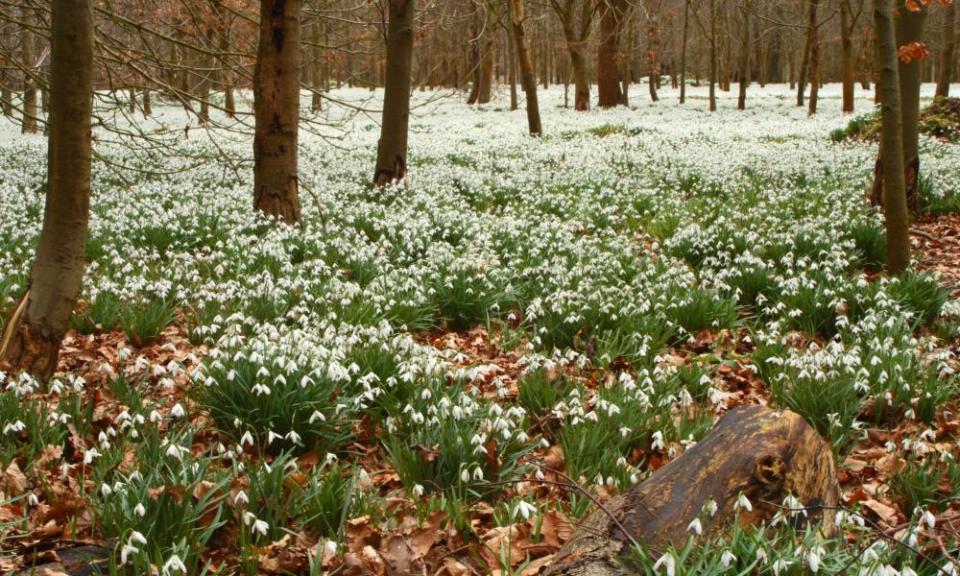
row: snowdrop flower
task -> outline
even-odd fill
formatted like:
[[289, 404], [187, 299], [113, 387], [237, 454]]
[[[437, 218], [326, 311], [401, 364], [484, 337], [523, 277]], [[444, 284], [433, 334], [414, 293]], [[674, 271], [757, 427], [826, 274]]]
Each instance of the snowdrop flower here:
[[807, 556], [807, 562], [810, 569], [814, 574], [818, 573], [821, 563], [822, 556], [824, 552], [823, 548], [817, 547], [808, 551]]
[[734, 511], [742, 509], [748, 511], [752, 511], [752, 505], [748, 498], [741, 492], [738, 497], [734, 505]]
[[521, 500], [515, 506], [512, 514], [512, 518], [516, 518], [519, 514], [524, 520], [529, 520], [531, 515], [537, 513], [537, 507], [523, 500]]
[[128, 543], [121, 548], [120, 555], [120, 565], [123, 566], [128, 562], [129, 556], [139, 553], [139, 549]]
[[250, 431], [246, 431], [242, 436], [240, 440], [240, 444], [241, 448], [246, 445], [254, 446], [254, 439]]
[[178, 401], [173, 407], [170, 412], [171, 417], [178, 419], [184, 417], [186, 413], [182, 405]]
[[937, 521], [935, 516], [928, 510], [923, 513], [922, 518], [922, 522], [928, 527], [932, 529], [936, 526]]
[[696, 518], [687, 525], [687, 530], [693, 532], [697, 535], [702, 535], [703, 529], [701, 520], [698, 518]]
[[415, 484], [411, 491], [414, 497], [420, 498], [424, 495], [425, 489], [423, 485], [419, 484]]
[[187, 567], [177, 555], [172, 555], [164, 564], [162, 568], [162, 576], [168, 576], [176, 572], [186, 574], [187, 572]]
[[737, 560], [736, 556], [731, 552], [729, 550], [725, 550], [721, 556], [721, 563], [725, 569], [731, 565], [731, 564]]
[[775, 575], [779, 575], [781, 571], [785, 570], [789, 567], [792, 562], [781, 558], [775, 561], [772, 565], [772, 569]]
[[712, 499], [708, 499], [705, 503], [703, 507], [703, 511], [704, 511], [711, 517], [715, 516], [718, 510], [718, 506], [716, 502]]
[[249, 504], [249, 499], [245, 492], [241, 488], [234, 497], [234, 501], [236, 505], [243, 506]]
[[675, 576], [675, 559], [671, 553], [665, 553], [653, 564], [653, 570], [658, 574], [661, 567], [665, 569], [665, 576]]
[[142, 503], [138, 503], [135, 507], [134, 510], [134, 514], [139, 517], [144, 517], [146, 513], [145, 507], [144, 507]]
[[84, 452], [83, 463], [85, 465], [90, 465], [93, 461], [95, 459], [101, 456], [101, 453], [95, 448], [93, 448]]
[[663, 433], [660, 431], [655, 431], [652, 436], [653, 440], [651, 447], [652, 450], [663, 450], [664, 446], [665, 446], [664, 442]]

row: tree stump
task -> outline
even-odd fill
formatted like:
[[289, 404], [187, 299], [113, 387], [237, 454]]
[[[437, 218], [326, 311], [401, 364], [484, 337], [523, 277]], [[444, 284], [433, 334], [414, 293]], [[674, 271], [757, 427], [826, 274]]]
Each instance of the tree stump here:
[[[632, 487], [591, 513], [555, 557], [553, 564], [545, 573], [549, 576], [620, 576], [626, 573], [620, 558], [630, 553], [631, 541], [624, 533], [624, 529], [655, 553], [670, 545], [683, 546], [691, 535], [689, 524], [700, 516], [704, 531], [718, 531], [729, 525], [735, 517], [735, 505], [741, 493], [749, 499], [753, 510], [739, 509], [740, 525], [750, 525], [772, 518], [788, 495], [795, 497], [806, 509], [806, 522], [821, 524], [820, 529], [826, 537], [835, 533], [834, 512], [840, 497], [830, 445], [798, 414], [757, 406], [736, 408], [721, 418], [713, 431], [675, 460], [656, 471], [647, 480]], [[718, 505], [713, 518], [701, 513], [709, 499]]]

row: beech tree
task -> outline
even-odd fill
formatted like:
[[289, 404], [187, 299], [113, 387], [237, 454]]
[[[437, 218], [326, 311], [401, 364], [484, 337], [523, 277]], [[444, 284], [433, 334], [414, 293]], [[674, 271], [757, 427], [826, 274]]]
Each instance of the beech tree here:
[[855, 84], [855, 58], [853, 46], [853, 36], [863, 11], [864, 4], [863, 0], [854, 1], [850, 0], [840, 0], [840, 18], [839, 22], [841, 42], [841, 54], [842, 108], [843, 113], [853, 113], [855, 108], [854, 98]]
[[536, 80], [530, 58], [525, 35], [525, 24], [526, 16], [524, 4], [524, 0], [508, 0], [510, 21], [514, 39], [514, 44], [518, 62], [522, 89], [525, 95], [529, 134], [536, 136], [542, 135], [542, 127], [539, 109]]
[[876, 40], [876, 58], [878, 73], [878, 89], [881, 93], [881, 138], [880, 145], [882, 162], [878, 162], [882, 176], [880, 180], [882, 203], [886, 225], [887, 269], [890, 274], [897, 274], [908, 268], [910, 259], [909, 228], [903, 153], [903, 117], [901, 113], [901, 91], [900, 70], [894, 20], [894, 0], [874, 0], [874, 15]]
[[594, 16], [599, 5], [598, 0], [550, 0], [550, 4], [560, 22], [571, 63], [575, 88], [574, 109], [578, 111], [585, 111], [590, 109], [590, 78], [587, 66], [586, 50], [591, 31]]
[[301, 220], [297, 161], [299, 117], [300, 59], [300, 0], [260, 0], [259, 40], [253, 82], [255, 124], [254, 147], [254, 172], [255, 208], [288, 224], [298, 224]]
[[51, 72], [46, 205], [41, 232], [27, 290], [10, 313], [0, 343], [0, 368], [26, 371], [45, 381], [55, 373], [61, 343], [80, 292], [84, 271], [84, 251], [88, 233], [91, 175], [91, 123], [93, 99], [93, 50], [94, 46], [92, 0], [51, 0]]
[[599, 0], [599, 33], [597, 55], [598, 106], [602, 108], [610, 108], [623, 103], [623, 95], [620, 82], [621, 40], [623, 28], [623, 22], [627, 7], [626, 0]]
[[407, 149], [411, 83], [412, 58], [414, 37], [414, 20], [415, 0], [389, 0], [387, 4], [388, 8], [388, 20], [386, 40], [387, 48], [387, 56], [385, 86], [380, 139], [378, 146], [377, 160], [374, 182], [379, 187], [404, 178], [407, 167]]
[[944, 24], [940, 59], [936, 89], [936, 96], [945, 97], [949, 96], [956, 41], [955, 23], [956, 15], [956, 2], [949, 2], [945, 8], [945, 20]]

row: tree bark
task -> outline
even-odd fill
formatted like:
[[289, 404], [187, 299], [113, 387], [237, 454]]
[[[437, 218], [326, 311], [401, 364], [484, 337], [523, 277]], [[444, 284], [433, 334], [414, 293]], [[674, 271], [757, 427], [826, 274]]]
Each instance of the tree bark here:
[[524, 0], [509, 0], [510, 18], [514, 35], [514, 43], [518, 59], [521, 84], [526, 100], [526, 108], [529, 132], [533, 136], [542, 136], [542, 127], [538, 104], [537, 85], [525, 37], [525, 21]]
[[481, 51], [479, 68], [477, 104], [485, 104], [491, 102], [493, 93], [494, 57], [496, 18], [493, 7], [488, 3], [484, 3], [483, 7], [484, 15], [484, 26], [480, 42]]
[[[517, 67], [518, 57], [515, 37], [512, 25], [508, 25], [506, 30], [507, 56], [508, 79], [510, 87], [510, 111], [518, 110], [519, 106], [519, 100], [517, 86]], [[508, 12], [512, 9], [508, 5]]]
[[945, 97], [949, 97], [950, 85], [954, 63], [954, 57], [956, 38], [955, 27], [956, 1], [950, 3], [946, 6], [944, 15], [945, 21], [944, 25], [942, 43], [943, 47], [940, 57], [939, 71], [936, 89], [936, 96]]
[[848, 114], [854, 112], [855, 106], [854, 101], [855, 79], [855, 59], [853, 47], [853, 32], [856, 25], [856, 20], [853, 15], [850, 0], [842, 0], [840, 4], [841, 57], [842, 81], [842, 112]]
[[[38, 133], [37, 105], [37, 87], [35, 76], [38, 72], [36, 66], [36, 45], [35, 34], [27, 27], [23, 27], [21, 36], [23, 64], [28, 72], [24, 74], [21, 133], [26, 134]], [[22, 18], [29, 25], [35, 24], [36, 20], [33, 9], [26, 4], [22, 6]]]
[[51, 0], [51, 96], [48, 141], [48, 185], [43, 225], [27, 291], [11, 314], [0, 342], [0, 368], [26, 371], [45, 381], [55, 372], [61, 342], [80, 291], [84, 272], [84, 252], [88, 229], [91, 176], [91, 122], [93, 98], [93, 23], [92, 0]]
[[[922, 81], [923, 59], [913, 59], [909, 62], [899, 61], [899, 82], [900, 86], [903, 141], [903, 148], [907, 204], [910, 211], [918, 212], [920, 204], [918, 182], [920, 168], [919, 147], [920, 90]], [[927, 12], [926, 7], [916, 11], [903, 8], [895, 18], [895, 32], [897, 47], [923, 41], [923, 30]]]
[[646, 56], [648, 68], [648, 74], [649, 94], [652, 102], [656, 102], [659, 100], [657, 89], [659, 87], [661, 75], [661, 68], [659, 60], [659, 30], [657, 24], [657, 14], [647, 14], [647, 47]]
[[[818, 525], [825, 537], [835, 533], [834, 514], [840, 497], [830, 445], [799, 415], [758, 406], [738, 408], [722, 417], [713, 431], [679, 457], [656, 471], [645, 481], [632, 487], [590, 514], [556, 555], [554, 564], [547, 570], [547, 576], [624, 576], [632, 572], [619, 560], [630, 553], [631, 542], [623, 532], [655, 551], [669, 545], [682, 547], [691, 535], [689, 524], [699, 516], [705, 531], [720, 531], [736, 518], [741, 525], [750, 525], [772, 518], [787, 495], [797, 498], [806, 510], [806, 521]], [[734, 510], [741, 493], [751, 502], [752, 510]], [[711, 499], [718, 507], [713, 518], [702, 512]]]
[[383, 112], [374, 183], [379, 186], [404, 179], [407, 168], [407, 149], [413, 44], [414, 40], [414, 20], [415, 0], [390, 0], [387, 36], [387, 61]]
[[809, 69], [810, 93], [808, 105], [808, 116], [813, 116], [817, 110], [819, 88], [821, 84], [820, 77], [820, 61], [819, 28], [817, 22], [817, 16], [819, 0], [809, 0], [809, 49], [810, 53], [809, 60]]
[[750, 67], [751, 21], [750, 17], [752, 8], [751, 0], [745, 0], [740, 4], [743, 26], [741, 32], [741, 46], [739, 74], [738, 110], [745, 110], [747, 91], [750, 81]]
[[255, 208], [288, 224], [298, 224], [301, 220], [297, 169], [300, 71], [300, 0], [261, 0], [258, 50], [254, 74], [254, 106], [255, 112], [254, 167]]
[[878, 74], [877, 90], [882, 94], [881, 112], [882, 122], [880, 147], [882, 152], [878, 161], [880, 175], [881, 199], [885, 214], [887, 255], [887, 269], [890, 274], [898, 274], [909, 266], [910, 254], [908, 212], [904, 169], [902, 115], [898, 55], [898, 45], [895, 33], [893, 0], [874, 0], [874, 12]]
[[681, 53], [680, 74], [679, 83], [680, 81], [680, 90], [679, 103], [684, 105], [686, 98], [686, 79], [687, 57], [689, 18], [690, 0], [684, 0], [684, 11], [682, 31]]
[[598, 106], [602, 108], [610, 108], [619, 105], [622, 101], [622, 94], [620, 84], [620, 64], [621, 54], [620, 50], [623, 15], [626, 9], [625, 0], [599, 0], [599, 34], [597, 54]]
[[710, 48], [709, 109], [712, 112], [717, 110], [717, 105], [716, 92], [718, 55], [717, 36], [717, 15], [716, 11], [715, 0], [710, 0], [709, 6], [711, 22], [710, 33]]

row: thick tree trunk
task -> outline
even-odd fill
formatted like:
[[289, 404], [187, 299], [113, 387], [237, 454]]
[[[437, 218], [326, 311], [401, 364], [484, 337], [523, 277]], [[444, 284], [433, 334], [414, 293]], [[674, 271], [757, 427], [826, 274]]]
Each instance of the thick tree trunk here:
[[682, 33], [681, 52], [681, 59], [679, 76], [680, 90], [679, 103], [684, 105], [686, 98], [686, 78], [687, 58], [688, 38], [689, 20], [690, 0], [684, 0], [684, 9]]
[[944, 16], [945, 20], [942, 41], [942, 51], [940, 56], [939, 71], [936, 89], [936, 96], [945, 97], [949, 96], [950, 85], [954, 63], [954, 56], [956, 39], [955, 28], [956, 0], [946, 6]]
[[853, 43], [852, 36], [854, 23], [852, 19], [850, 0], [842, 0], [840, 4], [841, 55], [842, 83], [842, 113], [853, 113], [855, 108], [854, 99], [855, 80]]
[[[622, 576], [633, 573], [618, 560], [630, 553], [631, 542], [623, 532], [628, 532], [631, 538], [654, 550], [670, 545], [682, 547], [691, 535], [689, 524], [699, 517], [706, 531], [722, 531], [737, 515], [735, 505], [742, 493], [751, 503], [752, 510], [739, 510], [740, 525], [754, 524], [772, 518], [785, 498], [792, 495], [806, 508], [805, 521], [818, 526], [826, 537], [836, 532], [834, 517], [839, 495], [834, 462], [829, 444], [799, 415], [757, 406], [739, 408], [722, 417], [713, 431], [678, 458], [659, 469], [649, 478], [606, 503], [603, 510], [596, 510], [578, 527], [573, 536], [556, 555], [554, 564], [546, 571], [548, 576]], [[713, 518], [702, 511], [710, 500], [718, 506]]]
[[514, 36], [514, 43], [518, 59], [521, 83], [525, 96], [529, 133], [534, 136], [542, 136], [542, 127], [538, 104], [537, 85], [525, 37], [525, 30], [524, 25], [525, 21], [524, 0], [509, 0], [509, 7]]
[[383, 111], [374, 182], [378, 187], [404, 178], [407, 170], [407, 147], [414, 30], [413, 26], [415, 5], [415, 0], [389, 0], [389, 17], [386, 46], [387, 52], [387, 62]]
[[93, 97], [93, 23], [92, 0], [51, 0], [51, 104], [48, 139], [48, 185], [43, 225], [27, 291], [18, 305], [14, 307], [0, 342], [0, 369], [26, 371], [46, 381], [56, 370], [59, 348], [80, 291], [84, 270], [84, 252], [88, 229], [91, 176], [91, 121]]
[[254, 74], [254, 106], [255, 112], [254, 167], [255, 208], [288, 224], [298, 224], [302, 218], [298, 190], [297, 156], [298, 150], [300, 53], [300, 0], [261, 0], [258, 53]]
[[584, 48], [578, 44], [569, 47], [575, 89], [574, 106], [575, 111], [587, 111], [590, 107], [590, 82], [587, 67], [587, 61], [584, 52]]
[[598, 106], [602, 108], [610, 108], [619, 105], [622, 101], [622, 95], [620, 85], [620, 63], [621, 55], [620, 48], [623, 16], [626, 9], [625, 0], [600, 0], [599, 9], [599, 34], [597, 54]]
[[817, 23], [817, 16], [819, 0], [809, 0], [809, 48], [810, 52], [809, 61], [809, 71], [810, 93], [808, 105], [808, 116], [813, 116], [817, 110], [819, 88], [821, 84], [820, 75], [820, 60], [819, 29]]
[[878, 160], [882, 203], [886, 222], [887, 269], [890, 274], [898, 274], [909, 266], [910, 254], [908, 213], [903, 155], [903, 135], [900, 85], [900, 67], [898, 61], [898, 45], [895, 32], [893, 0], [874, 0], [874, 14], [877, 43], [877, 63], [879, 75], [877, 89], [882, 95], [881, 113], [882, 123], [880, 147], [882, 151]]
[[741, 54], [740, 52], [738, 107], [739, 110], [744, 110], [746, 102], [747, 90], [750, 83], [750, 67], [751, 21], [750, 17], [752, 8], [751, 0], [745, 0], [740, 6], [742, 17], [743, 26], [741, 30]]
[[477, 104], [485, 104], [491, 102], [493, 94], [495, 33], [496, 27], [496, 15], [493, 8], [489, 3], [485, 3], [483, 8], [484, 12], [484, 26], [481, 38], [481, 53], [479, 69]]

